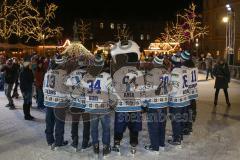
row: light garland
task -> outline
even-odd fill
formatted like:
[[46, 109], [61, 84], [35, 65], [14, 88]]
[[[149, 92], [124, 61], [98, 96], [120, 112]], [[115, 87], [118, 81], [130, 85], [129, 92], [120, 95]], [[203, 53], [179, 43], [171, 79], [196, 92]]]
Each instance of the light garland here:
[[161, 35], [160, 39], [165, 42], [176, 42], [182, 44], [182, 43], [194, 41], [196, 38], [200, 38], [202, 36], [207, 35], [208, 31], [208, 27], [206, 26], [202, 26], [202, 23], [197, 19], [201, 18], [195, 13], [196, 11], [196, 6], [193, 2], [188, 9], [185, 9], [183, 14], [177, 14], [177, 22], [174, 24], [173, 22], [169, 28], [168, 23], [164, 33], [161, 33]]

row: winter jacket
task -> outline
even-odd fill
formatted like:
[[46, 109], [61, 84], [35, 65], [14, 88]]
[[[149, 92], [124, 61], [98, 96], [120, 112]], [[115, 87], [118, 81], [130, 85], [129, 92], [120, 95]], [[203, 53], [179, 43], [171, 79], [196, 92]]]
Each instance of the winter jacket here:
[[34, 76], [32, 70], [27, 67], [24, 67], [20, 74], [20, 88], [22, 92], [27, 92], [32, 90], [32, 85], [34, 81]]
[[13, 66], [14, 75], [15, 77], [14, 76], [15, 82], [18, 80], [20, 71], [20, 65], [16, 63], [14, 63]]
[[36, 88], [42, 88], [43, 86], [44, 77], [45, 71], [44, 73], [44, 68], [41, 68], [37, 67], [35, 73], [35, 82]]
[[214, 67], [213, 71], [213, 75], [216, 77], [215, 82], [215, 88], [220, 89], [224, 89], [228, 88], [228, 84], [230, 81], [230, 72], [227, 64], [218, 64]]
[[213, 58], [210, 56], [206, 57], [206, 61], [205, 59], [206, 65], [206, 69], [212, 69], [213, 63]]
[[9, 84], [13, 84], [14, 83], [16, 79], [16, 75], [14, 74], [16, 74], [13, 67], [14, 66], [4, 65], [1, 70], [1, 72], [5, 72], [4, 76], [5, 74], [5, 83]]

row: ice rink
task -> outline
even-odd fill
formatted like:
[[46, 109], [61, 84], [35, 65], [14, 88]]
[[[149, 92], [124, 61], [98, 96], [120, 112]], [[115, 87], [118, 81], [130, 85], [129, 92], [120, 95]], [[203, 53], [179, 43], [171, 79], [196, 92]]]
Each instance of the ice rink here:
[[[173, 160], [240, 160], [240, 84], [235, 82], [231, 82], [229, 90], [230, 99], [232, 106], [228, 110], [222, 90], [220, 93], [218, 105], [215, 111], [213, 109], [214, 87], [214, 80], [205, 81], [205, 75], [199, 75], [199, 98], [197, 106], [198, 113], [196, 122], [194, 126], [193, 134], [184, 138], [182, 149], [178, 149], [168, 146], [165, 152], [162, 152], [158, 155], [145, 151], [143, 147], [144, 145], [149, 143], [148, 133], [146, 123], [144, 123], [144, 127], [139, 137], [139, 145], [135, 156], [130, 155], [128, 143], [128, 131], [125, 135], [122, 147], [122, 155], [117, 155], [113, 152], [107, 159], [121, 160], [126, 159], [135, 159], [148, 160], [152, 159]], [[73, 152], [69, 146], [57, 151], [51, 151], [48, 147], [46, 143], [44, 129], [45, 131], [45, 113], [39, 111], [35, 108], [36, 104], [33, 105], [32, 114], [36, 119], [35, 121], [25, 121], [23, 117], [22, 104], [22, 99], [14, 99], [17, 109], [12, 111], [5, 107], [4, 107], [7, 102], [3, 92], [0, 92], [0, 160], [65, 160], [94, 159], [92, 149], [85, 152]], [[66, 123], [65, 132], [65, 139], [71, 143], [70, 131], [71, 131], [70, 123]], [[167, 130], [167, 135], [171, 135], [171, 130], [170, 121], [168, 121]], [[79, 129], [79, 134], [82, 135], [82, 123]], [[81, 143], [82, 137], [80, 136], [80, 145]], [[112, 134], [113, 136], [113, 124], [112, 126]], [[101, 155], [99, 158], [102, 159]]]

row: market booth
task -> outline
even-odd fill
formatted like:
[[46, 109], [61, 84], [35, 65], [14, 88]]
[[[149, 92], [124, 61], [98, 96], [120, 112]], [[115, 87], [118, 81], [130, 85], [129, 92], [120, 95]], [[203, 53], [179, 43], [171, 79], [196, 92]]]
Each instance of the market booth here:
[[179, 43], [173, 42], [168, 43], [164, 42], [153, 42], [155, 43], [150, 43], [149, 47], [147, 48], [149, 49], [144, 50], [144, 53], [146, 57], [162, 54], [170, 54], [178, 52], [181, 48]]

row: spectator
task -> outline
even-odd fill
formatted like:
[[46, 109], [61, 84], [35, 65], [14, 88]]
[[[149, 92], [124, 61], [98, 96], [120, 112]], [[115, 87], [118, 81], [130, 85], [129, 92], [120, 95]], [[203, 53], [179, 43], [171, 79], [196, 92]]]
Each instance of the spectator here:
[[216, 106], [217, 105], [218, 97], [218, 96], [220, 89], [223, 89], [224, 91], [226, 102], [229, 108], [231, 105], [229, 100], [228, 91], [228, 84], [230, 81], [230, 72], [228, 66], [225, 62], [224, 59], [220, 59], [215, 67], [214, 66], [213, 73], [216, 78], [215, 83], [216, 92], [215, 93], [214, 105]]
[[14, 86], [12, 97], [13, 99], [14, 97], [17, 98], [19, 97], [18, 91], [19, 81], [20, 65], [17, 58], [15, 56], [13, 59], [13, 67], [15, 78], [14, 77], [15, 81]]
[[25, 59], [22, 72], [20, 74], [20, 87], [23, 97], [24, 100], [23, 107], [24, 116], [25, 120], [32, 120], [35, 118], [30, 115], [30, 109], [32, 102], [32, 87], [34, 80], [34, 76], [32, 70], [30, 68], [30, 61], [31, 60]]
[[10, 110], [16, 109], [15, 108], [15, 107], [11, 94], [14, 82], [15, 82], [15, 78], [13, 66], [13, 61], [12, 59], [8, 59], [6, 65], [5, 65], [1, 68], [1, 72], [4, 72], [5, 76], [5, 85], [4, 83], [5, 94], [9, 102], [6, 106], [7, 108], [8, 106]]
[[37, 63], [37, 67], [35, 73], [35, 82], [37, 97], [37, 105], [38, 109], [42, 109], [41, 110], [45, 108], [44, 103], [43, 85], [44, 75], [45, 73], [43, 65], [43, 61], [42, 60], [38, 60]]
[[212, 79], [214, 79], [212, 71], [213, 65], [213, 58], [211, 54], [212, 53], [208, 53], [205, 60], [206, 63], [206, 67], [207, 71], [206, 80], [208, 80], [208, 77], [210, 73]]

